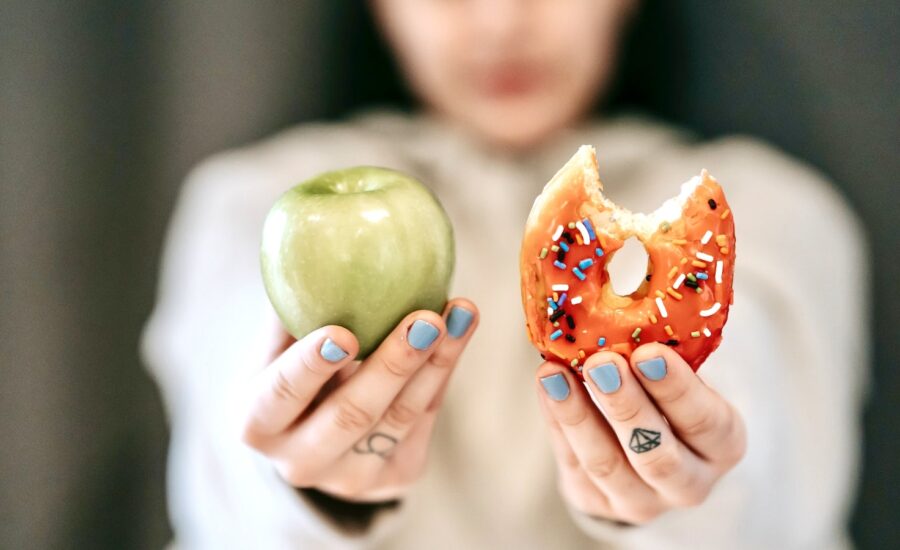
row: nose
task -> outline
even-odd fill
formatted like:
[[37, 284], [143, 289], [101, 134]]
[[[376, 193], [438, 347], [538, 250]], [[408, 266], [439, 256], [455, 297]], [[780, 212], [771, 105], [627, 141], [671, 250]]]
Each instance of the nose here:
[[472, 23], [476, 30], [477, 38], [483, 45], [492, 47], [501, 46], [520, 41], [527, 28], [528, 10], [535, 0], [475, 0], [473, 4], [474, 10]]

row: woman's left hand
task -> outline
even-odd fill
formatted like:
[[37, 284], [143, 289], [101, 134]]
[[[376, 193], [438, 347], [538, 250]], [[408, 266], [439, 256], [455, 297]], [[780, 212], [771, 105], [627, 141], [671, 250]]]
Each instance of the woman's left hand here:
[[742, 418], [732, 405], [704, 383], [675, 351], [665, 345], [654, 343], [641, 346], [632, 355], [630, 364], [620, 355], [610, 352], [598, 352], [584, 362], [585, 377], [603, 412], [592, 401], [581, 381], [570, 369], [557, 363], [545, 362], [537, 371], [537, 386], [542, 409], [549, 426], [558, 467], [560, 491], [570, 506], [588, 515], [635, 524], [646, 523], [669, 509], [693, 506], [703, 502], [718, 479], [740, 461], [746, 449], [746, 434]]

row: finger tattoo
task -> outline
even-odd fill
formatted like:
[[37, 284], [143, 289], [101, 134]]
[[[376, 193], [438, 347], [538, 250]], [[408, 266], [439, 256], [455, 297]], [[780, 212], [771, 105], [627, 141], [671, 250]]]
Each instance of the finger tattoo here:
[[388, 458], [399, 440], [391, 436], [380, 432], [373, 432], [370, 435], [356, 443], [352, 449], [356, 454], [374, 454], [384, 459]]
[[643, 453], [654, 449], [660, 445], [661, 433], [657, 431], [641, 428], [635, 428], [632, 433], [629, 444], [629, 448], [636, 453]]

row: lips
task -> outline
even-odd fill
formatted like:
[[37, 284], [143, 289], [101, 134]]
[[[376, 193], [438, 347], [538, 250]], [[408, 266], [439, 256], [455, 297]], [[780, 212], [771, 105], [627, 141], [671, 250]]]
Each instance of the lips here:
[[478, 72], [475, 79], [476, 89], [483, 95], [496, 98], [507, 98], [513, 96], [527, 95], [533, 93], [542, 87], [547, 77], [547, 73], [539, 68], [536, 64], [520, 63], [510, 63], [492, 66]]

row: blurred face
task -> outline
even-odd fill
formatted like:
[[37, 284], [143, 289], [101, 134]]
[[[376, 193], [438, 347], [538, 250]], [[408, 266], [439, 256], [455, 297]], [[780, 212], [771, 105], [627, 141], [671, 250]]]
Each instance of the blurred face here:
[[634, 0], [371, 0], [375, 13], [413, 91], [428, 108], [464, 127], [483, 140], [499, 146], [522, 149], [540, 143], [562, 128], [575, 122], [591, 107], [606, 85], [611, 74], [619, 35]]

